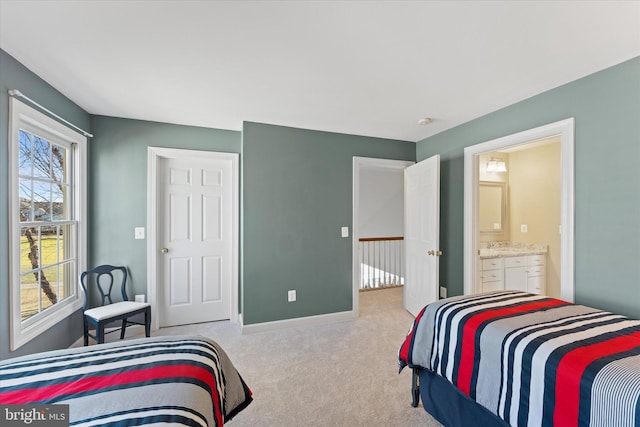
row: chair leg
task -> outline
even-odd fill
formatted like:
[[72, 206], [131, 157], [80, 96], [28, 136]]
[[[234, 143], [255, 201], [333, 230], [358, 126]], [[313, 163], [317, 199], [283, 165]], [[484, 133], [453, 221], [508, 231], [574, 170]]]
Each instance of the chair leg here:
[[96, 330], [97, 343], [100, 344], [104, 343], [104, 335], [105, 324], [101, 322], [98, 322], [98, 324]]
[[120, 338], [121, 340], [124, 339], [125, 333], [126, 332], [127, 320], [123, 318], [122, 323]]
[[151, 314], [150, 307], [147, 307], [146, 311], [145, 309], [145, 333], [146, 337], [150, 337], [151, 318]]
[[84, 342], [84, 346], [88, 346], [88, 323], [85, 317], [83, 320], [83, 330]]

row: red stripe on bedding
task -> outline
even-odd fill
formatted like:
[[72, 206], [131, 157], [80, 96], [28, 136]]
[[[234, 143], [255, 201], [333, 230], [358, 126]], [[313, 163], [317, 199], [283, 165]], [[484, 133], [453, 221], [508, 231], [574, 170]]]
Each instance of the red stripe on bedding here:
[[412, 324], [412, 326], [405, 339], [401, 347], [399, 354], [399, 359], [409, 365], [409, 354], [414, 335], [415, 335], [415, 331], [426, 309], [426, 305], [419, 313]]
[[544, 308], [548, 308], [570, 304], [564, 301], [555, 299], [548, 299], [519, 305], [486, 310], [474, 315], [465, 322], [463, 329], [461, 355], [457, 380], [457, 386], [462, 392], [468, 396], [470, 395], [471, 383], [475, 357], [475, 339], [477, 330], [483, 322], [520, 313], [533, 312]]
[[[185, 364], [168, 365], [130, 371], [104, 376], [94, 376], [83, 378], [70, 382], [35, 388], [17, 390], [0, 393], [0, 401], [4, 404], [24, 404], [52, 399], [59, 396], [63, 397], [67, 396], [72, 398], [74, 394], [89, 392], [110, 387], [167, 378], [191, 378], [205, 382], [212, 392], [217, 425], [223, 425], [222, 411], [219, 405], [219, 397], [215, 379], [213, 373], [202, 367]], [[185, 383], [184, 379], [176, 382]]]
[[[600, 358], [635, 348], [640, 346], [640, 331], [630, 334], [617, 337], [606, 341], [580, 347], [568, 352], [560, 361], [557, 368], [555, 390], [556, 399], [554, 413], [554, 425], [571, 426], [577, 426], [579, 418], [580, 388], [581, 380], [585, 370], [589, 364]], [[582, 396], [583, 399], [589, 399], [591, 396]]]

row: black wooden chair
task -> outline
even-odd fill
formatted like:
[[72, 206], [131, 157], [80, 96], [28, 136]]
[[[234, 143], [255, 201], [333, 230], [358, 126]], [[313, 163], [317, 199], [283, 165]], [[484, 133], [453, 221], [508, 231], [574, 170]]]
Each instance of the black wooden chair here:
[[[93, 338], [98, 344], [104, 343], [105, 325], [121, 320], [120, 339], [124, 338], [127, 325], [133, 324], [144, 325], [146, 338], [150, 336], [151, 316], [151, 307], [149, 303], [129, 301], [126, 292], [127, 269], [123, 266], [102, 265], [81, 274], [81, 284], [84, 291], [84, 318], [83, 322], [84, 332], [84, 345], [87, 346], [89, 337]], [[111, 295], [114, 288], [114, 273], [118, 269], [122, 278], [120, 289], [121, 293], [121, 301], [114, 302]], [[88, 287], [99, 290], [102, 305], [90, 308]], [[144, 315], [144, 323], [128, 320], [136, 315]], [[89, 324], [93, 325], [95, 330], [95, 336], [89, 332]], [[118, 331], [116, 329], [107, 333]]]

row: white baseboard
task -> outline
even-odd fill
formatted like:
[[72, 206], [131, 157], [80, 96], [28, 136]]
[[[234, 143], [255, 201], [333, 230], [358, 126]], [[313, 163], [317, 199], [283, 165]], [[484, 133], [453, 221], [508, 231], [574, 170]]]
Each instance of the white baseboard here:
[[357, 317], [354, 311], [347, 311], [342, 312], [288, 319], [254, 324], [244, 325], [242, 317], [240, 318], [241, 334], [247, 334], [285, 329], [296, 327], [305, 327], [322, 325], [346, 321], [352, 320]]

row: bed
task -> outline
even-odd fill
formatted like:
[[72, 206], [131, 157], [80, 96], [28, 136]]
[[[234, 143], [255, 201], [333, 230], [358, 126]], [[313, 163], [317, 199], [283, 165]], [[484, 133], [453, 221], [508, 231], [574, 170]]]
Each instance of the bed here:
[[58, 404], [68, 405], [70, 426], [105, 425], [137, 425], [166, 423], [196, 426], [222, 426], [252, 401], [251, 392], [222, 348], [212, 340], [199, 336], [145, 338], [86, 347], [40, 353], [0, 362], [0, 403], [20, 405]]
[[421, 398], [424, 408], [446, 426], [640, 426], [640, 321], [592, 308], [542, 296], [513, 291], [498, 291], [488, 293], [444, 299], [428, 305], [417, 316], [399, 351], [400, 370], [407, 366], [413, 369], [414, 407]]

